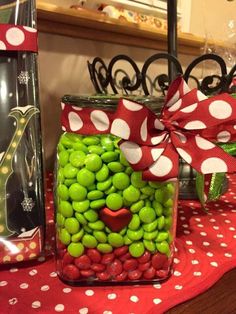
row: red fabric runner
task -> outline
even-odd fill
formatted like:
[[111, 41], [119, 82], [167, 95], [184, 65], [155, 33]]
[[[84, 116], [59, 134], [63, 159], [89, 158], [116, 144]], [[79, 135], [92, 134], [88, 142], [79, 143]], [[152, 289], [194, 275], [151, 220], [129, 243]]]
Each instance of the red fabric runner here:
[[[22, 265], [18, 264], [5, 266], [0, 273], [0, 295], [1, 313], [55, 313], [59, 312], [84, 314], [88, 313], [97, 314], [151, 314], [162, 313], [170, 308], [203, 292], [211, 286], [227, 271], [236, 267], [236, 175], [230, 175], [229, 180], [229, 190], [219, 201], [209, 205], [209, 215], [205, 214], [200, 210], [199, 203], [194, 201], [180, 201], [179, 208], [176, 246], [177, 248], [173, 268], [173, 273], [170, 279], [165, 282], [158, 284], [139, 286], [93, 287], [71, 287], [64, 284], [58, 279], [55, 270], [55, 261], [53, 257], [41, 257], [36, 261]], [[47, 249], [50, 250], [53, 236], [52, 211], [52, 200], [51, 175], [48, 181], [47, 205], [48, 219], [48, 232]]]

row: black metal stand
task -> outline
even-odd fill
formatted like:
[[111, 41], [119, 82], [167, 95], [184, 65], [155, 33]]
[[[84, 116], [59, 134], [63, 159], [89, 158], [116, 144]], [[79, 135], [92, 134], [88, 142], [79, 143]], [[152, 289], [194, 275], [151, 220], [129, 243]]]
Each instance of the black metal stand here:
[[[168, 32], [167, 36], [168, 44], [168, 53], [177, 58], [177, 0], [167, 0], [167, 8], [168, 16], [167, 14], [168, 22]], [[169, 78], [171, 81], [175, 78], [176, 74], [175, 68], [174, 67], [172, 63], [168, 63], [168, 70]]]

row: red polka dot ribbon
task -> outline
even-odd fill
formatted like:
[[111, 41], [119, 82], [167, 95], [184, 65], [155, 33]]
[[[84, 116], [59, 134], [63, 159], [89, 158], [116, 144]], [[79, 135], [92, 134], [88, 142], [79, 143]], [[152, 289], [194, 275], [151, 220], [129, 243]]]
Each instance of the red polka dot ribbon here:
[[219, 142], [223, 143], [236, 141], [236, 100], [226, 93], [209, 98], [196, 89], [190, 90], [182, 77], [178, 77], [170, 86], [161, 115], [158, 119], [156, 114], [143, 105], [126, 99], [121, 99], [115, 112], [88, 108], [81, 108], [62, 103], [62, 127], [64, 131], [82, 134], [93, 134], [110, 133], [121, 138], [120, 147], [130, 164], [135, 171], [142, 171], [144, 180], [167, 180], [178, 176], [178, 161], [180, 156], [197, 171], [203, 174], [222, 172], [236, 172], [236, 159], [214, 143]]
[[26, 26], [17, 25], [5, 24], [0, 24], [0, 52], [1, 50], [10, 51], [27, 51], [36, 52], [38, 51], [37, 38], [37, 30], [33, 28]]

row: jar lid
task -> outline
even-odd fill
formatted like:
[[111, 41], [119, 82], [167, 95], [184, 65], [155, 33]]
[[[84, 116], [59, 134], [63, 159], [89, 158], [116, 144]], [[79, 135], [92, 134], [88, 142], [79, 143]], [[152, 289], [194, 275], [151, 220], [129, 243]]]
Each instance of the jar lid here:
[[147, 107], [155, 112], [160, 112], [164, 102], [164, 98], [163, 96], [159, 97], [152, 96], [138, 95], [122, 95], [99, 94], [95, 95], [64, 95], [62, 98], [62, 102], [73, 105], [73, 106], [84, 107], [97, 107], [105, 109], [115, 109], [117, 105], [120, 98], [123, 98], [146, 105]]

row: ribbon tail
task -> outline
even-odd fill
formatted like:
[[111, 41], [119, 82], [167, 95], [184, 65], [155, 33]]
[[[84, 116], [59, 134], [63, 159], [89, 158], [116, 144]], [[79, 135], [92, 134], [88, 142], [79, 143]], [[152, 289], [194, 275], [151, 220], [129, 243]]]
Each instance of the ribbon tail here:
[[221, 196], [223, 188], [223, 184], [226, 178], [226, 174], [224, 173], [216, 173], [212, 174], [208, 196], [208, 200], [210, 201], [214, 201], [218, 199], [219, 199], [220, 195]]

